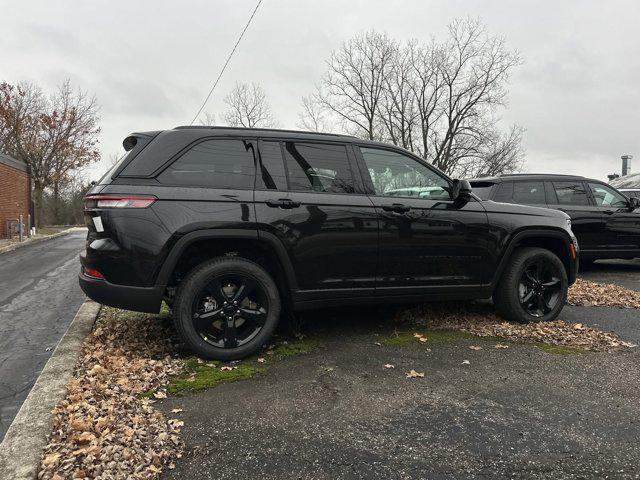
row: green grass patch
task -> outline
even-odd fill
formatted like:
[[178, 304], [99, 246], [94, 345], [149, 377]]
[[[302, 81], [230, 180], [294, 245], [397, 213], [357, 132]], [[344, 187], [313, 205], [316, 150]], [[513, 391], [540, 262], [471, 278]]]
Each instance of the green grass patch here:
[[[484, 339], [464, 331], [447, 329], [437, 330], [405, 329], [401, 330], [396, 330], [389, 335], [379, 340], [382, 345], [395, 346], [422, 345], [438, 345], [455, 343], [465, 339]], [[414, 334], [421, 334], [423, 338], [427, 338], [427, 341], [423, 342]]]
[[296, 340], [279, 343], [272, 349], [274, 355], [280, 358], [284, 358], [296, 355], [309, 353], [317, 347], [317, 343], [311, 340], [301, 339], [296, 339]]
[[243, 363], [233, 366], [233, 370], [221, 370], [220, 365], [213, 362], [207, 362], [201, 363], [195, 358], [190, 358], [185, 361], [186, 365], [186, 369], [184, 373], [172, 379], [167, 386], [167, 392], [171, 394], [181, 393], [187, 391], [195, 391], [214, 387], [222, 383], [233, 382], [247, 379], [265, 371], [265, 369], [249, 363]]
[[558, 355], [569, 355], [584, 354], [588, 352], [582, 348], [574, 347], [557, 345], [541, 343], [537, 343], [533, 345], [546, 353]]

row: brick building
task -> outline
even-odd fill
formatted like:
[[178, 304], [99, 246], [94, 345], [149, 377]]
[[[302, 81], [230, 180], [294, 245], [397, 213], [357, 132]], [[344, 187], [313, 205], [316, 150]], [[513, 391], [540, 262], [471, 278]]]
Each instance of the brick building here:
[[7, 220], [12, 219], [18, 219], [21, 213], [26, 227], [28, 215], [30, 212], [30, 192], [29, 169], [25, 162], [0, 154], [0, 238], [5, 238], [8, 236], [7, 227]]

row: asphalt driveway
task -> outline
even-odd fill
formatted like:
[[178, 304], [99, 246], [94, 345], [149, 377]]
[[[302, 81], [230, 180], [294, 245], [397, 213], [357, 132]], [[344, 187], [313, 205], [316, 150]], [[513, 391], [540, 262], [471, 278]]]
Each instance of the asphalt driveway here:
[[77, 256], [84, 246], [87, 231], [77, 231], [61, 237], [32, 245], [28, 245], [14, 251], [0, 254], [0, 441], [46, 362], [85, 298], [77, 283], [78, 263]]
[[[306, 315], [306, 333], [321, 345], [313, 352], [275, 362], [264, 375], [194, 394], [172, 397], [158, 404], [169, 417], [184, 420], [182, 434], [186, 444], [185, 456], [162, 478], [225, 479], [265, 478], [270, 479], [539, 478], [640, 478], [640, 348], [610, 353], [590, 353], [567, 355], [548, 353], [535, 346], [504, 342], [509, 348], [495, 349], [495, 341], [463, 337], [447, 343], [414, 342], [405, 346], [375, 345], [382, 336], [391, 335], [394, 327], [389, 312], [361, 310], [314, 312]], [[561, 316], [564, 320], [599, 325], [600, 329], [616, 331], [623, 339], [640, 344], [640, 313], [636, 310], [589, 307], [566, 307]], [[617, 283], [639, 289], [640, 265], [607, 268], [598, 265], [584, 275], [590, 280]], [[425, 373], [424, 378], [405, 378], [410, 369]], [[184, 410], [178, 414], [170, 412], [176, 408]]]

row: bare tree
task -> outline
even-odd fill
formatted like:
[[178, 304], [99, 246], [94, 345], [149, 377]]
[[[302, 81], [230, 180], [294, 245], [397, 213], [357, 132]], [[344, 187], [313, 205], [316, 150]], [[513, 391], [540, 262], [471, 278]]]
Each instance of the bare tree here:
[[213, 114], [209, 112], [205, 112], [204, 117], [204, 118], [200, 120], [200, 124], [203, 126], [212, 126], [216, 124], [216, 119], [215, 114]]
[[315, 98], [328, 110], [341, 120], [347, 130], [352, 131], [369, 139], [375, 139], [379, 131], [377, 123], [378, 108], [383, 92], [385, 81], [395, 50], [395, 42], [386, 35], [373, 31], [355, 36], [332, 53], [327, 63], [327, 71], [322, 80]]
[[15, 86], [6, 83], [0, 84], [0, 132], [3, 136], [0, 140], [1, 149], [7, 154], [23, 160], [30, 165], [37, 213], [36, 222], [40, 221], [42, 210], [44, 189], [52, 187], [55, 197], [59, 193], [60, 185], [66, 181], [74, 171], [99, 159], [97, 147], [100, 129], [98, 125], [98, 107], [94, 97], [90, 97], [84, 92], [72, 88], [68, 80], [59, 87], [58, 92], [49, 98], [45, 97], [41, 90], [32, 84], [26, 83]]
[[383, 131], [384, 139], [408, 149], [413, 150], [414, 146], [413, 136], [419, 116], [416, 99], [412, 89], [415, 82], [411, 61], [411, 48], [400, 48], [395, 42], [391, 47], [392, 55], [387, 72], [384, 77], [382, 93], [377, 112]]
[[328, 121], [326, 109], [324, 109], [321, 103], [313, 96], [307, 96], [302, 98], [302, 112], [298, 114], [299, 119], [297, 124], [299, 128], [310, 131], [317, 132], [327, 132], [331, 130], [330, 125]]
[[228, 107], [224, 115], [225, 121], [231, 126], [237, 127], [254, 128], [262, 127], [267, 128], [277, 126], [277, 122], [273, 115], [265, 93], [259, 84], [255, 83], [248, 84], [244, 83], [237, 83], [229, 95], [226, 96], [224, 100]]
[[520, 64], [521, 60], [518, 53], [510, 51], [506, 48], [504, 39], [487, 35], [484, 26], [477, 20], [455, 20], [449, 27], [450, 38], [445, 44], [443, 57], [438, 67], [441, 73], [443, 84], [441, 127], [433, 137], [433, 163], [443, 171], [452, 173], [467, 159], [477, 157], [483, 146], [483, 139], [487, 137], [481, 129], [487, 124], [483, 121], [497, 108], [505, 105], [507, 94], [506, 84], [512, 68]]
[[[435, 40], [423, 45], [414, 40], [401, 44], [383, 34], [371, 31], [354, 37], [333, 53], [327, 63], [327, 70], [313, 99], [322, 105], [331, 118], [340, 119], [348, 131], [369, 139], [382, 139], [411, 150], [451, 175], [486, 170], [510, 171], [520, 166], [522, 154], [520, 147], [522, 130], [517, 127], [505, 135], [495, 129], [496, 111], [506, 105], [510, 73], [521, 61], [519, 54], [508, 49], [503, 38], [489, 35], [477, 19], [454, 20], [450, 25], [447, 38], [441, 42]], [[303, 104], [305, 118], [309, 118], [307, 105]]]

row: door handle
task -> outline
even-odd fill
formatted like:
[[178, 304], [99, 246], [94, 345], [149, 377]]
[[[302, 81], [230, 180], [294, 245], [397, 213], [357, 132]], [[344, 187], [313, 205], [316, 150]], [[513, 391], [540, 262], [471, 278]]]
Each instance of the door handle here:
[[604, 210], [603, 212], [608, 215], [611, 215], [615, 213], [615, 211], [613, 210]]
[[266, 205], [272, 208], [278, 208], [289, 209], [296, 208], [300, 206], [300, 202], [289, 200], [291, 199], [280, 199], [276, 200], [272, 199], [265, 200]]
[[383, 210], [398, 213], [405, 213], [411, 210], [411, 208], [403, 204], [395, 203], [391, 205], [383, 205], [382, 208]]

